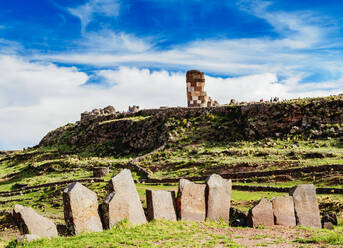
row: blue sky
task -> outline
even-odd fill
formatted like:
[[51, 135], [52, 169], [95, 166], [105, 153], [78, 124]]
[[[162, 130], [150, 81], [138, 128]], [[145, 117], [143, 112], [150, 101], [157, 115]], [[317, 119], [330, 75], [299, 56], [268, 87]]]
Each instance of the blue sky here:
[[126, 110], [128, 106], [135, 104], [145, 108], [164, 106], [185, 106], [185, 72], [190, 69], [200, 69], [206, 73], [206, 89], [211, 96], [224, 104], [234, 98], [243, 101], [251, 101], [278, 96], [283, 99], [288, 98], [331, 95], [341, 93], [343, 89], [343, 5], [342, 1], [300, 0], [214, 0], [208, 1], [194, 0], [33, 0], [0, 0], [0, 103], [0, 149], [14, 149], [36, 144], [46, 132], [63, 124], [78, 120], [80, 112], [112, 104], [117, 110]]

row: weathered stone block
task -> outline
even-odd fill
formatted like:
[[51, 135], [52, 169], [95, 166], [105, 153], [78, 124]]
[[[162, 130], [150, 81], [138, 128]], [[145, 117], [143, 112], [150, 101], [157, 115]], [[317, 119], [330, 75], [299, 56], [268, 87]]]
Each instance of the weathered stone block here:
[[64, 209], [64, 216], [66, 224], [68, 231], [72, 234], [78, 234], [84, 232], [94, 231], [95, 232], [103, 230], [101, 221], [98, 212], [98, 205], [97, 194], [81, 184], [81, 183], [76, 182], [71, 184], [65, 189], [63, 193]]
[[229, 224], [229, 220], [231, 197], [231, 192], [232, 184], [231, 180], [224, 179], [219, 175], [213, 173], [206, 181], [208, 189], [207, 206], [207, 219], [215, 221], [222, 219]]
[[250, 209], [248, 214], [248, 218], [249, 226], [254, 227], [256, 227], [260, 225], [265, 226], [273, 226], [274, 224], [274, 217], [273, 212], [272, 203], [264, 198], [261, 198], [257, 205]]
[[93, 177], [101, 178], [102, 177], [107, 176], [105, 175], [109, 174], [109, 167], [94, 167], [93, 170]]
[[148, 218], [149, 220], [156, 219], [177, 220], [176, 209], [175, 191], [160, 191], [146, 190], [146, 197], [148, 214]]
[[295, 217], [294, 206], [293, 197], [289, 196], [284, 196], [280, 197], [277, 197], [272, 200], [273, 211], [274, 215], [275, 224], [285, 226], [292, 227], [296, 226], [296, 221]]
[[58, 236], [56, 225], [52, 221], [47, 218], [40, 215], [31, 208], [25, 207], [21, 205], [15, 205], [13, 211], [13, 216], [16, 222], [18, 227], [21, 234], [28, 234], [37, 235], [41, 237], [53, 237]]
[[110, 180], [110, 188], [112, 192], [107, 196], [102, 206], [103, 217], [104, 225], [107, 229], [115, 225], [120, 221], [126, 219], [134, 224], [143, 224], [147, 222], [141, 202], [132, 177], [131, 175], [131, 171], [127, 169], [123, 169], [120, 173]]
[[298, 225], [306, 226], [316, 228], [321, 228], [321, 224], [319, 208], [316, 196], [315, 188], [313, 184], [303, 184], [292, 188], [290, 191], [290, 195], [293, 196], [295, 212], [296, 220]]
[[178, 216], [180, 220], [200, 221], [204, 221], [206, 217], [206, 205], [205, 196], [206, 184], [196, 184], [185, 179], [181, 179], [179, 183], [179, 189], [177, 199], [177, 204]]

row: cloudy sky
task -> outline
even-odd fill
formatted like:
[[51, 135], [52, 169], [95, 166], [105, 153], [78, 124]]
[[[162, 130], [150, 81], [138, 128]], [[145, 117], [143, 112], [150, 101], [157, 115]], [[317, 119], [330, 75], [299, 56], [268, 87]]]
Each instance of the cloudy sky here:
[[185, 71], [198, 68], [206, 74], [206, 89], [209, 95], [223, 104], [234, 98], [241, 101], [259, 100], [277, 96], [282, 99], [343, 93], [343, 2], [339, 0], [269, 0], [83, 0], [0, 0], [0, 149], [18, 149], [36, 144], [48, 131], [67, 123], [77, 121], [81, 112], [112, 104], [117, 110], [127, 110], [128, 105], [138, 105], [142, 108], [152, 108], [162, 106], [186, 106]]

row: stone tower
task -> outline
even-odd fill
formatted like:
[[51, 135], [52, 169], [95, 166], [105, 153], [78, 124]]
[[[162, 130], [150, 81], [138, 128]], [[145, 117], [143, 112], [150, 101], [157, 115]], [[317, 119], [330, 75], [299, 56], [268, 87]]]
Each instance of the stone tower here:
[[191, 71], [187, 71], [186, 77], [187, 89], [187, 95], [188, 107], [208, 107], [219, 106], [218, 102], [211, 99], [204, 90], [205, 80], [204, 72], [200, 72], [199, 70], [189, 70]]

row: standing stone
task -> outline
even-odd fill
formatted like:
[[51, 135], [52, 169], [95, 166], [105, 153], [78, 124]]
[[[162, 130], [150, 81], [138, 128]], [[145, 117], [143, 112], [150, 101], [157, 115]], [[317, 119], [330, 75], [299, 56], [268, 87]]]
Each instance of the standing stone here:
[[102, 206], [103, 217], [104, 225], [107, 229], [115, 225], [122, 220], [126, 219], [134, 224], [143, 224], [147, 222], [144, 212], [135, 184], [131, 175], [131, 171], [127, 169], [123, 169], [120, 173], [110, 180], [110, 187], [112, 191], [106, 198]]
[[273, 212], [272, 203], [264, 198], [261, 198], [257, 205], [250, 209], [248, 214], [248, 218], [249, 226], [254, 227], [258, 227], [259, 225], [266, 226], [273, 226], [274, 224], [274, 217]]
[[13, 216], [21, 234], [28, 234], [37, 235], [41, 237], [54, 237], [58, 236], [56, 225], [52, 221], [47, 218], [40, 215], [31, 208], [28, 208], [21, 205], [15, 205], [13, 211]]
[[173, 191], [160, 191], [146, 190], [146, 196], [148, 215], [148, 219], [151, 220], [156, 219], [177, 220], [176, 211], [176, 207], [175, 192]]
[[277, 197], [272, 200], [273, 211], [274, 215], [275, 224], [289, 227], [293, 227], [296, 226], [296, 222], [294, 210], [294, 206], [293, 197], [289, 196], [284, 196], [280, 197]]
[[98, 205], [97, 194], [81, 184], [82, 183], [74, 182], [67, 187], [63, 192], [64, 210], [64, 216], [66, 224], [68, 231], [72, 234], [78, 234], [84, 232], [94, 231], [95, 232], [103, 230], [101, 221], [98, 212]]
[[205, 196], [206, 184], [196, 184], [185, 179], [181, 179], [179, 183], [179, 189], [177, 199], [177, 204], [178, 216], [180, 220], [200, 221], [204, 221], [206, 217], [206, 205]]
[[294, 202], [296, 220], [298, 225], [306, 226], [316, 228], [321, 228], [321, 224], [319, 208], [316, 196], [315, 188], [313, 184], [303, 184], [293, 187], [290, 191], [290, 195], [293, 196]]
[[207, 217], [209, 220], [216, 221], [222, 219], [227, 223], [229, 223], [230, 206], [231, 198], [231, 192], [232, 184], [231, 180], [224, 179], [219, 175], [213, 173], [206, 181], [208, 187], [207, 208]]
[[109, 167], [94, 167], [93, 170], [93, 177], [100, 178], [101, 178], [107, 175], [108, 173], [109, 175]]

